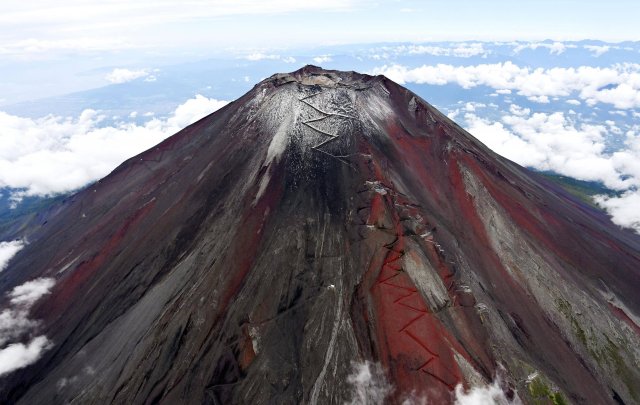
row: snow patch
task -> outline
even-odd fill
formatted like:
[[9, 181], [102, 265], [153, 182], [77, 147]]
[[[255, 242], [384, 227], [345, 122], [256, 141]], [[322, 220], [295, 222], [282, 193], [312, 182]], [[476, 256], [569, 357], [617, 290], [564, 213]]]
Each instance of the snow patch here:
[[258, 190], [251, 206], [255, 206], [264, 193], [265, 192], [270, 180], [270, 175], [267, 171], [262, 177], [259, 186]]
[[275, 134], [272, 138], [267, 151], [267, 156], [265, 160], [265, 166], [271, 164], [275, 160], [277, 163], [285, 151], [287, 146], [289, 142], [289, 131], [291, 124], [291, 119], [289, 118], [280, 125], [277, 130]]
[[363, 106], [361, 111], [365, 111], [370, 116], [379, 120], [385, 120], [390, 117], [394, 114], [392, 109], [379, 93], [381, 92], [388, 97], [389, 93], [387, 89], [381, 85], [376, 88], [377, 89], [376, 94], [372, 94], [368, 92], [362, 98], [364, 101], [365, 106]]

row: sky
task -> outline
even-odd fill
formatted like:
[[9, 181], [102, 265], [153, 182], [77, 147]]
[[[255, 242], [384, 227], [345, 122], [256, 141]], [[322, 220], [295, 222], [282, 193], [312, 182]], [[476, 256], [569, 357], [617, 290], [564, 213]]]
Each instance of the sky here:
[[346, 0], [303, 1], [293, 0], [196, 0], [184, 1], [162, 0], [62, 0], [53, 2], [49, 0], [3, 0], [0, 6], [0, 54], [7, 58], [30, 59], [63, 57], [76, 52], [99, 52], [135, 49], [147, 52], [166, 52], [174, 48], [219, 50], [231, 47], [283, 47], [365, 42], [456, 40], [485, 40], [598, 39], [610, 41], [639, 40], [636, 17], [640, 14], [640, 3], [632, 0], [614, 0], [603, 2], [568, 0], [486, 0], [482, 1], [462, 0], [433, 1], [397, 0], [380, 1]]
[[326, 45], [407, 41], [411, 42], [467, 40], [482, 41], [542, 40], [546, 39], [563, 40], [597, 39], [612, 42], [640, 40], [635, 16], [640, 15], [640, 2], [629, 0], [613, 0], [605, 2], [564, 0], [485, 0], [481, 1], [465, 0], [334, 0], [312, 1], [286, 0], [100, 0], [3, 0], [0, 4], [0, 105], [87, 89], [104, 85], [102, 78], [91, 74], [92, 70], [107, 66], [152, 64], [157, 66], [213, 57], [225, 57], [233, 52], [275, 50], [285, 52], [293, 48], [312, 48]]

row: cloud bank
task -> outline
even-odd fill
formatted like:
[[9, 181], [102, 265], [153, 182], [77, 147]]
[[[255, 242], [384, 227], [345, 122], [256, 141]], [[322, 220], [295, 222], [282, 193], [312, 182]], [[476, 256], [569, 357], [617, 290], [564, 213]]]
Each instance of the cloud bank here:
[[640, 164], [640, 126], [636, 126], [625, 134], [621, 134], [624, 140], [624, 148], [614, 152], [608, 152], [605, 145], [605, 138], [608, 133], [621, 133], [622, 131], [611, 121], [598, 125], [575, 122], [571, 117], [561, 112], [551, 113], [533, 113], [528, 109], [512, 105], [509, 113], [494, 121], [476, 115], [475, 108], [460, 109], [450, 114], [451, 118], [464, 113], [462, 123], [468, 131], [490, 148], [499, 154], [524, 166], [544, 171], [551, 171], [581, 180], [601, 182], [609, 188], [625, 192], [621, 197], [609, 197], [601, 196], [595, 199], [612, 217], [612, 221], [621, 226], [630, 227], [640, 232]]
[[332, 55], [321, 55], [313, 58], [313, 61], [316, 63], [320, 64], [328, 62], [330, 62], [333, 60], [331, 56]]
[[52, 346], [52, 343], [48, 340], [46, 336], [39, 336], [32, 339], [28, 344], [18, 343], [11, 344], [0, 351], [0, 376], [4, 375], [34, 363], [40, 358], [41, 354]]
[[[581, 180], [602, 182], [605, 186], [625, 193], [618, 197], [600, 196], [594, 200], [611, 215], [613, 222], [621, 226], [633, 228], [640, 233], [640, 130], [640, 125], [631, 125], [624, 132], [613, 120], [593, 125], [580, 118], [582, 123], [575, 120], [575, 112], [535, 113], [512, 104], [509, 113], [496, 120], [489, 120], [476, 113], [473, 106], [451, 112], [451, 118], [463, 113], [463, 122], [467, 130], [496, 152], [522, 165], [540, 170], [548, 170]], [[577, 67], [536, 68], [522, 67], [509, 61], [503, 63], [460, 66], [441, 64], [410, 68], [400, 65], [387, 65], [374, 69], [373, 74], [383, 74], [400, 83], [413, 83], [435, 85], [455, 84], [465, 89], [486, 86], [503, 95], [517, 94], [537, 103], [547, 103], [562, 96], [569, 105], [595, 107], [600, 103], [617, 109], [608, 112], [613, 115], [637, 117], [637, 112], [628, 110], [640, 107], [640, 63], [621, 63], [606, 67], [581, 66]], [[548, 48], [551, 54], [560, 54], [572, 47], [561, 43], [527, 43], [513, 49], [516, 54], [526, 49]], [[595, 58], [609, 51], [612, 47], [606, 46], [584, 46]], [[607, 141], [612, 135], [620, 140], [617, 151], [607, 150]]]
[[563, 53], [570, 48], [576, 48], [576, 45], [570, 44], [565, 44], [561, 42], [546, 43], [542, 42], [533, 42], [529, 43], [519, 43], [515, 44], [513, 51], [516, 55], [526, 49], [535, 50], [539, 48], [544, 48], [548, 49], [551, 55], [559, 55]]
[[614, 223], [621, 226], [635, 229], [640, 234], [640, 192], [636, 191], [628, 191], [619, 197], [596, 196], [595, 201], [610, 214]]
[[105, 176], [123, 161], [151, 147], [208, 114], [224, 106], [228, 102], [197, 95], [182, 104], [166, 119], [152, 118], [142, 125], [126, 122], [122, 122], [114, 126], [103, 126], [105, 117], [95, 110], [86, 110], [74, 118], [65, 118], [57, 116], [49, 116], [37, 119], [24, 118], [0, 112], [0, 187], [9, 187], [13, 189], [23, 190], [23, 195], [48, 195], [74, 190]]
[[123, 68], [116, 68], [104, 77], [109, 82], [113, 84], [119, 84], [129, 82], [141, 78], [147, 78], [144, 80], [151, 81], [155, 80], [155, 76], [151, 75], [148, 69], [131, 70]]
[[478, 42], [469, 43], [467, 42], [460, 43], [453, 43], [445, 45], [427, 44], [429, 45], [402, 45], [393, 47], [387, 46], [372, 49], [371, 51], [374, 52], [374, 59], [387, 59], [392, 56], [411, 55], [425, 55], [451, 57], [468, 58], [475, 56], [487, 56], [492, 52], [484, 47], [485, 44]]
[[17, 241], [0, 242], [0, 272], [6, 268], [8, 264], [11, 259], [18, 251], [24, 247], [24, 242], [19, 240], [15, 240]]
[[285, 63], [295, 63], [296, 59], [290, 56], [284, 56], [277, 54], [271, 54], [260, 52], [254, 52], [243, 57], [250, 61], [259, 61], [266, 60], [281, 61]]
[[351, 386], [351, 399], [347, 404], [358, 405], [364, 404], [375, 405], [380, 405], [384, 404], [387, 397], [392, 391], [392, 386], [387, 380], [381, 366], [379, 364], [366, 361], [361, 363], [352, 363], [352, 373], [348, 376], [347, 380]]
[[487, 86], [497, 91], [509, 90], [538, 102], [548, 102], [548, 98], [574, 96], [581, 99], [591, 106], [601, 103], [609, 104], [618, 109], [640, 108], [640, 63], [625, 63], [603, 68], [587, 66], [573, 67], [539, 68], [521, 67], [509, 61], [503, 63], [474, 65], [470, 66], [455, 66], [447, 64], [429, 65], [413, 68], [396, 64], [373, 68], [372, 74], [382, 74], [401, 84], [410, 83], [437, 85], [456, 84], [466, 89], [482, 86]]
[[32, 280], [14, 288], [9, 295], [11, 304], [26, 306], [30, 306], [43, 296], [49, 293], [49, 290], [54, 286], [55, 282], [52, 278], [39, 278], [38, 279]]
[[496, 379], [492, 384], [479, 387], [472, 387], [469, 391], [465, 392], [461, 384], [457, 385], [455, 389], [455, 400], [454, 405], [522, 405], [522, 402], [517, 395], [511, 401], [506, 397], [500, 385], [500, 380]]
[[[40, 358], [41, 354], [53, 345], [45, 335], [31, 337], [32, 332], [38, 327], [39, 322], [29, 318], [29, 312], [34, 303], [45, 295], [49, 294], [50, 290], [55, 285], [55, 280], [51, 278], [39, 278], [27, 282], [14, 288], [8, 295], [10, 299], [10, 305], [0, 313], [0, 376], [32, 364]], [[20, 341], [27, 339], [27, 344]]]
[[598, 57], [599, 57], [607, 52], [611, 49], [611, 46], [607, 45], [601, 45], [603, 46], [595, 45], [585, 45], [584, 48], [588, 50], [592, 53], [593, 56]]
[[[351, 387], [350, 400], [344, 404], [357, 405], [383, 405], [390, 394], [394, 392], [394, 387], [389, 382], [381, 365], [368, 361], [352, 363], [352, 371], [347, 380]], [[498, 375], [495, 380], [490, 384], [474, 387], [466, 392], [459, 383], [451, 394], [455, 405], [523, 405], [516, 393], [513, 399], [507, 398], [501, 386], [502, 380]], [[426, 405], [430, 403], [428, 397], [422, 397], [411, 394], [402, 400], [402, 405]]]

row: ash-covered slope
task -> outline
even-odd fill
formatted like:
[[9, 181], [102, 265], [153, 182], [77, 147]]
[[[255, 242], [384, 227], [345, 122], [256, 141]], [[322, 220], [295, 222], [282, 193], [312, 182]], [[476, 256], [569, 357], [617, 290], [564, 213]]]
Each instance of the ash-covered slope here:
[[565, 400], [574, 403], [640, 403], [640, 238], [613, 226], [605, 216], [578, 202], [538, 176], [498, 156], [413, 93], [384, 78], [306, 67], [293, 73], [271, 76], [238, 100], [124, 164], [100, 182], [73, 197], [32, 238], [0, 276], [1, 292], [41, 277], [56, 281], [50, 293], [34, 304], [29, 316], [42, 322], [32, 335], [44, 335], [52, 343], [37, 363], [0, 378], [1, 403], [342, 403], [353, 399], [352, 364], [377, 363], [393, 389], [385, 399], [389, 404], [426, 397], [431, 404], [450, 403], [457, 384], [467, 388], [492, 382], [499, 373], [505, 394], [531, 404]]

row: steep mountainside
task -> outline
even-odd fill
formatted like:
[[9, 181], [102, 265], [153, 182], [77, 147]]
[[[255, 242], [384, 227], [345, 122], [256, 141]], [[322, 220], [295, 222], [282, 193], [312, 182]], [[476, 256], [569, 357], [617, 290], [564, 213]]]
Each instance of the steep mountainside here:
[[275, 75], [259, 83], [246, 95], [124, 164], [94, 186], [70, 198], [36, 231], [0, 277], [1, 305], [9, 305], [8, 291], [35, 278], [56, 283], [30, 310], [29, 317], [41, 324], [20, 339], [25, 342], [38, 335], [50, 341], [38, 362], [0, 378], [0, 402], [39, 403], [342, 403], [353, 398], [352, 364], [378, 363], [382, 379], [393, 387], [385, 401], [392, 403], [427, 397], [430, 404], [451, 403], [456, 385], [468, 388], [500, 380], [506, 396], [530, 403], [640, 404], [640, 238], [611, 224], [604, 214], [588, 207], [555, 185], [492, 152], [420, 98], [386, 78], [307, 67], [293, 73]]

